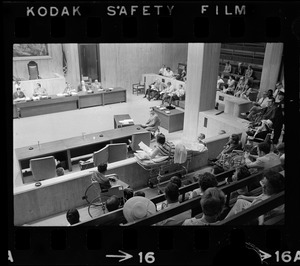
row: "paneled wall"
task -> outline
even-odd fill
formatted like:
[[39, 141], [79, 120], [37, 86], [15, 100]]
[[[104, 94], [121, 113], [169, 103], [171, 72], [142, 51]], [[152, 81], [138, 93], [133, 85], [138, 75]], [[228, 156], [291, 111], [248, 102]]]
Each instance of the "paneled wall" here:
[[[40, 76], [43, 78], [50, 78], [54, 77], [53, 73], [58, 73], [59, 75], [63, 75], [62, 66], [62, 48], [61, 44], [48, 44], [49, 49], [51, 58], [47, 59], [34, 59], [35, 62], [37, 62]], [[26, 59], [28, 60], [13, 60], [13, 74], [16, 78], [20, 78], [24, 80], [28, 80], [29, 78], [28, 70], [27, 65], [30, 60]]]
[[[119, 86], [131, 90], [132, 84], [140, 81], [144, 73], [157, 73], [163, 64], [170, 66], [173, 71], [177, 72], [178, 63], [187, 63], [187, 44], [141, 44], [133, 43], [131, 44], [99, 44], [101, 76], [101, 81], [104, 87], [115, 87]], [[49, 78], [53, 76], [52, 72], [63, 75], [62, 66], [62, 44], [48, 44], [52, 54], [50, 59], [42, 59], [34, 60], [38, 63], [40, 76], [43, 78]], [[78, 44], [73, 44], [63, 44], [68, 64], [68, 71], [66, 77], [66, 81], [70, 82], [75, 89], [80, 83], [79, 59], [78, 50]], [[29, 78], [27, 66], [29, 60], [13, 61], [13, 76], [26, 80]]]
[[130, 89], [132, 84], [140, 81], [143, 73], [157, 73], [163, 64], [170, 66], [175, 73], [177, 70], [178, 63], [187, 63], [187, 44], [100, 44], [100, 50], [101, 78], [102, 83], [104, 87], [120, 86], [125, 88]]

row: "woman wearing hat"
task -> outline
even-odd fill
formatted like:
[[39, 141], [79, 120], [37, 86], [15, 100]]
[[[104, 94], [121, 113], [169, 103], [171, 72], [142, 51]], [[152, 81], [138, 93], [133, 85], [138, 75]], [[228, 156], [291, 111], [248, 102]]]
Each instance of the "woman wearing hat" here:
[[123, 209], [123, 214], [127, 222], [130, 223], [135, 222], [139, 220], [147, 217], [151, 215], [156, 213], [156, 208], [154, 203], [149, 199], [145, 197], [139, 196], [134, 196], [125, 202]]

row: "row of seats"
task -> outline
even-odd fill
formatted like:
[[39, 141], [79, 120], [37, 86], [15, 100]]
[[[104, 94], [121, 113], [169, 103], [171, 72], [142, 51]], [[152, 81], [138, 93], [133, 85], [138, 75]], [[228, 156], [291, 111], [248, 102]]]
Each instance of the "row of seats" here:
[[[92, 157], [90, 160], [84, 161], [80, 164], [81, 170], [92, 167], [97, 166], [102, 163], [110, 163], [126, 159], [128, 158], [128, 147], [127, 143], [117, 143], [113, 144], [108, 144], [100, 150], [94, 152]], [[32, 172], [34, 182], [35, 181], [39, 181], [49, 179], [57, 176], [56, 171], [56, 161], [54, 156], [45, 156], [47, 157], [35, 158], [30, 160], [30, 168]], [[129, 145], [132, 151], [135, 151], [139, 149], [139, 144], [141, 141], [150, 147], [151, 133], [147, 131], [148, 132], [142, 132], [134, 133], [131, 138], [131, 141]]]
[[[253, 195], [257, 195], [261, 192], [261, 188], [253, 186], [253, 183], [257, 183], [263, 176], [263, 171], [254, 174], [242, 180], [229, 184], [225, 184], [224, 179], [227, 177], [231, 176], [234, 170], [233, 169], [215, 176], [219, 182], [218, 187], [226, 194], [226, 206], [229, 207], [233, 205], [236, 199], [232, 199], [232, 193], [238, 189], [247, 186], [251, 186], [255, 189], [251, 191]], [[164, 210], [156, 213], [156, 214], [133, 223], [125, 224], [129, 226], [138, 225], [152, 225], [188, 210], [193, 209], [199, 209], [199, 203], [201, 196], [196, 197], [185, 201], [177, 207]], [[270, 210], [283, 204], [284, 202], [284, 192], [283, 192], [273, 197], [273, 195], [269, 200], [257, 205], [250, 209], [245, 214], [247, 219], [241, 214], [237, 215], [237, 221], [233, 218], [228, 219], [228, 221], [222, 221], [222, 224], [239, 224], [244, 223], [250, 218], [257, 217]], [[80, 222], [77, 226], [87, 226], [117, 225], [127, 223], [123, 215], [122, 208], [86, 222]], [[199, 187], [198, 181], [179, 189], [180, 195], [182, 195]], [[165, 195], [163, 194], [150, 199], [155, 205], [159, 204], [165, 200]], [[267, 221], [269, 224], [281, 222], [283, 215], [281, 218], [277, 218], [271, 221]]]

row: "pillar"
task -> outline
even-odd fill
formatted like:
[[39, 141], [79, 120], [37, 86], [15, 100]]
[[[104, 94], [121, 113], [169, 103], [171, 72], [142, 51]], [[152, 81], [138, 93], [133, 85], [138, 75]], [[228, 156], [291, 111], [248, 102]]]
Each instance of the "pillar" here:
[[279, 76], [280, 67], [282, 58], [283, 47], [283, 43], [267, 43], [264, 57], [262, 73], [261, 78], [260, 88], [258, 97], [261, 97], [262, 93], [267, 90], [271, 89], [275, 90], [275, 86], [278, 80]]
[[63, 45], [67, 61], [68, 71], [66, 77], [65, 77], [67, 82], [69, 82], [72, 86], [73, 88], [77, 90], [77, 87], [80, 83], [80, 78], [79, 59], [78, 48], [78, 44], [61, 44]]
[[187, 75], [186, 89], [185, 108], [184, 120], [183, 137], [183, 141], [192, 141], [197, 139], [199, 118], [199, 112], [214, 109], [215, 105], [216, 91], [216, 87], [219, 65], [221, 43], [189, 43], [188, 46]]

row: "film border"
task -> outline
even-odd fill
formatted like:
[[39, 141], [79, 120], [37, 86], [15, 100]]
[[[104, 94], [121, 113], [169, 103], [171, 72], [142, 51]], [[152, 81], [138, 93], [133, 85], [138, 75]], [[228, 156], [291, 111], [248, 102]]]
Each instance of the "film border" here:
[[[211, 12], [201, 14], [201, 6], [212, 5], [208, 2], [184, 1], [173, 1], [168, 3], [175, 6], [172, 15], [168, 15], [168, 10], [161, 10], [160, 15], [155, 14], [146, 15], [138, 12], [132, 16], [122, 14], [110, 16], [104, 13], [108, 2], [94, 3], [98, 8], [93, 8], [90, 3], [78, 2], [54, 4], [62, 11], [64, 5], [70, 10], [72, 5], [81, 6], [81, 16], [50, 16], [50, 7], [55, 5], [51, 2], [37, 2], [29, 5], [37, 7], [45, 7], [48, 13], [44, 16], [27, 16], [26, 9], [28, 4], [19, 2], [15, 4], [8, 2], [4, 3], [4, 47], [6, 72], [5, 83], [9, 85], [12, 68], [12, 43], [44, 42], [48, 43], [111, 42], [119, 43], [136, 42], [236, 42], [240, 41], [251, 42], [284, 42], [284, 58], [286, 87], [297, 87], [287, 92], [286, 116], [294, 119], [287, 121], [287, 153], [293, 154], [293, 144], [291, 140], [296, 139], [299, 135], [299, 129], [294, 129], [295, 112], [299, 114], [299, 74], [299, 5], [292, 1], [280, 2], [267, 1], [261, 2], [242, 2], [246, 7], [246, 12], [243, 16], [220, 14], [218, 16]], [[105, 228], [100, 230], [101, 243], [94, 249], [86, 249], [87, 237], [93, 228], [26, 228], [13, 227], [13, 204], [12, 181], [8, 179], [8, 247], [15, 261], [10, 264], [46, 263], [51, 264], [61, 264], [65, 263], [80, 264], [96, 264], [103, 260], [103, 255], [113, 251], [124, 250], [137, 256], [137, 252], [155, 252], [157, 264], [170, 264], [187, 262], [186, 257], [193, 264], [211, 264], [211, 258], [222, 244], [228, 240], [232, 227], [212, 228], [130, 228], [137, 236], [136, 241], [125, 243], [122, 236], [125, 228]], [[287, 191], [296, 197], [286, 197], [286, 225], [273, 227], [239, 227], [251, 243], [261, 243], [261, 250], [268, 250], [268, 245], [272, 248], [295, 250], [296, 246], [299, 242], [296, 232], [299, 219], [293, 215], [294, 210], [299, 209], [299, 201], [295, 200], [298, 195], [299, 179], [292, 183], [287, 180]], [[6, 151], [9, 166], [11, 166], [12, 150], [12, 119], [6, 119], [7, 138]], [[297, 173], [298, 157], [289, 155], [287, 160], [286, 175], [291, 178]], [[85, 28], [96, 20], [101, 22], [101, 32], [90, 32]], [[208, 239], [208, 244], [196, 247], [194, 239], [196, 235]], [[172, 37], [163, 29], [156, 31], [163, 23], [172, 24], [173, 32]], [[239, 35], [238, 30], [231, 27], [237, 20], [244, 25], [245, 33]], [[158, 245], [161, 233], [173, 238], [172, 242], [164, 241], [160, 249]], [[131, 3], [124, 1], [108, 3], [113, 6], [124, 6], [127, 11]], [[10, 102], [6, 101], [5, 110], [6, 118], [12, 117]], [[221, 6], [228, 5], [228, 13], [236, 5], [232, 2], [215, 2]], [[12, 176], [12, 167], [6, 168], [7, 176]], [[273, 24], [281, 26], [279, 33], [272, 28]], [[136, 25], [135, 34], [127, 29]], [[114, 264], [112, 260], [105, 259], [104, 264]], [[199, 26], [205, 25], [204, 33], [199, 30]], [[5, 91], [5, 97], [11, 98], [9, 91]], [[136, 6], [146, 6], [143, 1]], [[147, 2], [147, 6], [153, 4], [158, 2]], [[127, 31], [127, 37], [123, 35], [122, 31]], [[62, 31], [60, 27], [61, 23], [65, 26]], [[238, 36], [231, 37], [230, 32]], [[185, 24], [181, 23], [184, 16]], [[14, 36], [15, 29], [19, 32]], [[176, 255], [178, 251], [182, 252]]]

